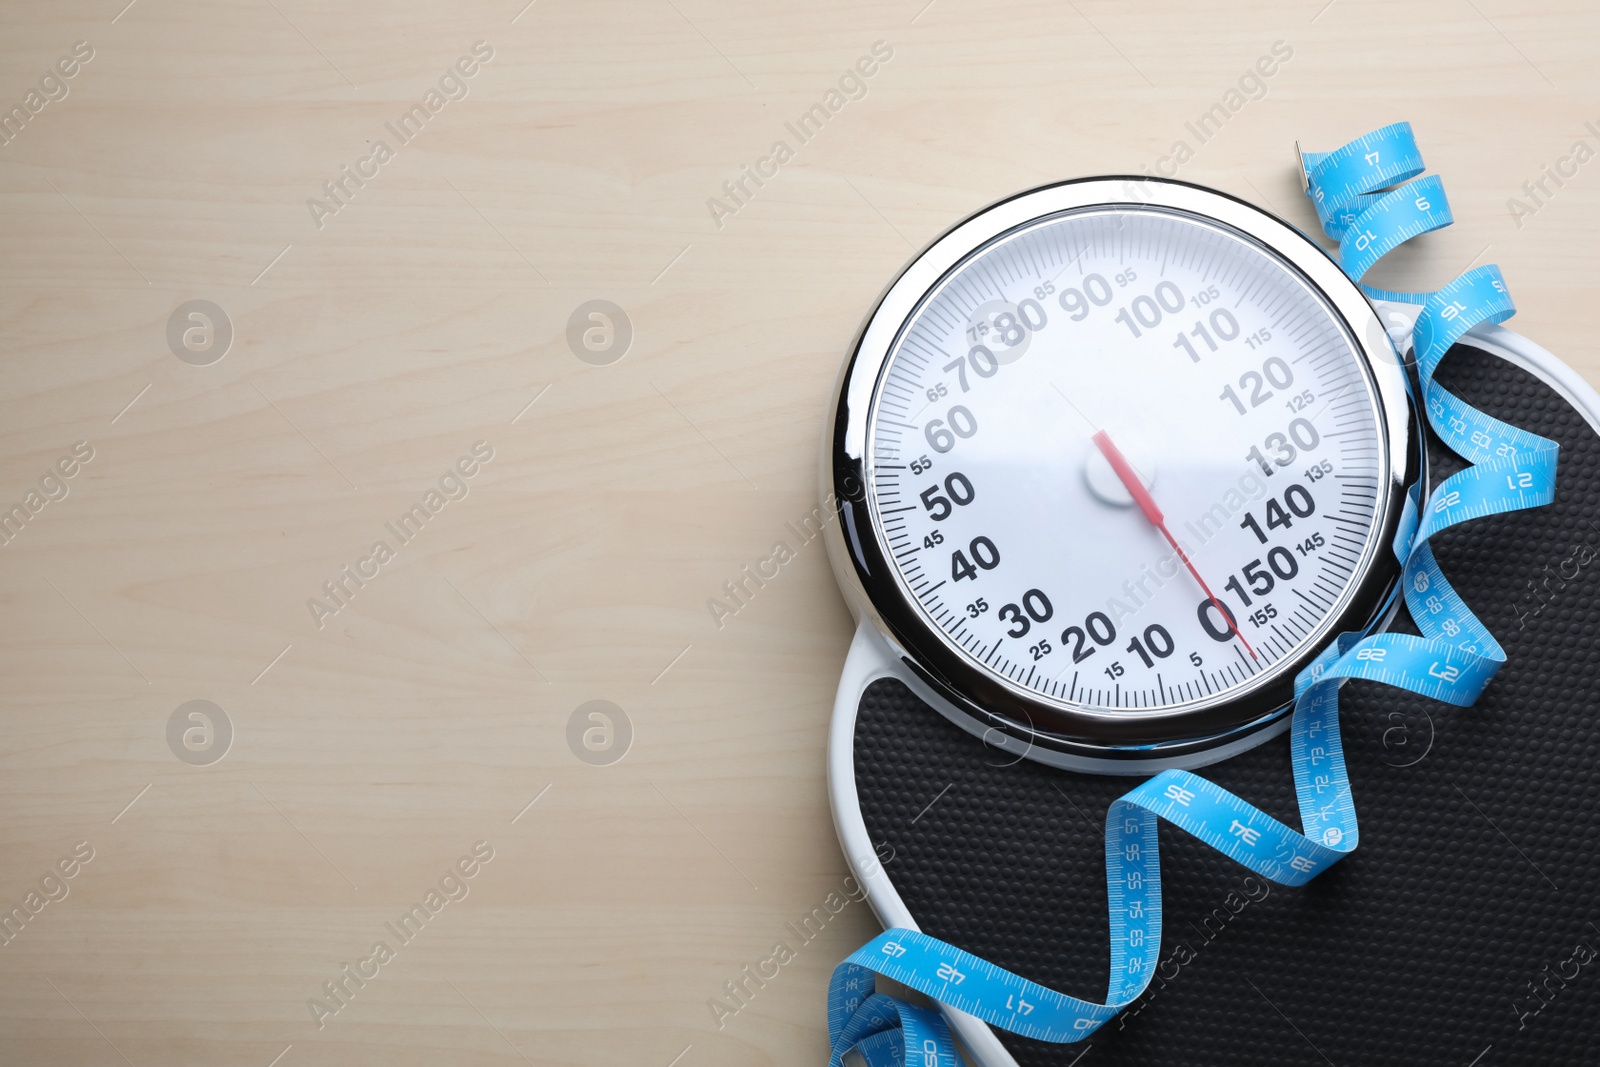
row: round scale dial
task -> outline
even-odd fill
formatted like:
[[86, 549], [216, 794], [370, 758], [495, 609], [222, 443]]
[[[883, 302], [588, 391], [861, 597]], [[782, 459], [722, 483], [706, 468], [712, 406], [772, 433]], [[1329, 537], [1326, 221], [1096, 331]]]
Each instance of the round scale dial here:
[[870, 520], [902, 594], [952, 654], [1000, 684], [1049, 705], [1111, 713], [1210, 706], [1272, 683], [1320, 646], [1383, 545], [1381, 514], [1391, 492], [1389, 444], [1369, 361], [1334, 303], [1285, 257], [1230, 226], [1194, 213], [1136, 204], [1092, 207], [1038, 219], [1000, 234], [969, 253], [926, 292], [900, 328], [878, 375], [867, 421], [864, 470]]

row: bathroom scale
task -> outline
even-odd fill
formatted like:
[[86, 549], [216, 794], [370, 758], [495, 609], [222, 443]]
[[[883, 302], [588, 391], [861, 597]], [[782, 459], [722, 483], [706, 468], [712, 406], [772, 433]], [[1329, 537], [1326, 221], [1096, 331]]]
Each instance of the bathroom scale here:
[[886, 931], [836, 971], [829, 1012], [836, 1060], [851, 1046], [869, 1063], [954, 1064], [957, 1048], [982, 1067], [1117, 1064], [1589, 1064], [1600, 1052], [1600, 918], [1590, 904], [1600, 793], [1593, 637], [1600, 614], [1600, 396], [1558, 358], [1504, 325], [1511, 299], [1495, 267], [1475, 268], [1435, 294], [1387, 294], [1359, 280], [1390, 247], [1449, 222], [1448, 204], [1402, 123], [1302, 164], [1334, 253], [1278, 217], [1214, 189], [1144, 176], [1088, 178], [1035, 188], [983, 209], [931, 242], [882, 293], [850, 348], [831, 406], [822, 462], [830, 560], [858, 623], [834, 704], [827, 758], [832, 812], [844, 853]]

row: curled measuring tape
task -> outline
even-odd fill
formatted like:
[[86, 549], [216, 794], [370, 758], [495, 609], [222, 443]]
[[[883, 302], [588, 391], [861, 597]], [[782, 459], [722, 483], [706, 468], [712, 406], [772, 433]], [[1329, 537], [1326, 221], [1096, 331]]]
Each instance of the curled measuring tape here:
[[[1485, 266], [1468, 271], [1436, 292], [1412, 294], [1363, 287], [1370, 297], [1419, 306], [1412, 337], [1423, 410], [1441, 440], [1471, 464], [1436, 487], [1424, 504], [1413, 486], [1392, 548], [1403, 563], [1400, 588], [1420, 634], [1343, 634], [1297, 677], [1290, 731], [1291, 761], [1302, 825], [1300, 833], [1203, 777], [1181, 770], [1164, 770], [1114, 801], [1107, 812], [1105, 842], [1111, 957], [1105, 1002], [1096, 1003], [1061, 994], [918, 931], [895, 927], [869, 942], [836, 967], [829, 988], [830, 1067], [853, 1049], [872, 1067], [956, 1067], [961, 1061], [941, 1015], [874, 990], [880, 974], [987, 1023], [1036, 1040], [1066, 1044], [1086, 1037], [1145, 992], [1159, 957], [1163, 927], [1157, 819], [1165, 819], [1262, 876], [1285, 885], [1302, 885], [1356, 849], [1360, 835], [1338, 727], [1338, 689], [1349, 677], [1375, 681], [1463, 707], [1474, 703], [1505, 660], [1505, 652], [1442, 575], [1428, 543], [1433, 534], [1470, 519], [1544, 505], [1554, 498], [1558, 445], [1477, 411], [1436, 383], [1434, 376], [1447, 351], [1473, 326], [1504, 321], [1515, 312], [1498, 268]], [[1438, 177], [1420, 177], [1424, 168], [1409, 123], [1379, 129], [1330, 153], [1301, 154], [1303, 178], [1325, 233], [1339, 243], [1338, 262], [1357, 283], [1382, 256], [1406, 241], [1454, 221]]]

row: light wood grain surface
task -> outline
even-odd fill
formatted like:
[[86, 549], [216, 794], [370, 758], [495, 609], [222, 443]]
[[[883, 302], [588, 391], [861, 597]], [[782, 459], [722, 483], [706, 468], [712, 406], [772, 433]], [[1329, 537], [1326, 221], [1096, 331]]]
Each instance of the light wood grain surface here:
[[[799, 1065], [825, 1062], [824, 995], [829, 969], [876, 928], [864, 905], [850, 903], [807, 943], [790, 926], [842, 888], [845, 872], [824, 797], [826, 715], [851, 629], [819, 541], [791, 533], [812, 510], [823, 409], [843, 348], [873, 296], [911, 252], [964, 214], [1012, 191], [1062, 177], [1156, 167], [1184, 141], [1181, 178], [1214, 185], [1313, 226], [1293, 169], [1292, 142], [1321, 150], [1405, 117], [1451, 192], [1458, 225], [1390, 258], [1384, 281], [1431, 288], [1475, 262], [1501, 263], [1522, 311], [1514, 324], [1600, 383], [1592, 327], [1600, 164], [1572, 158], [1575, 141], [1600, 149], [1599, 10], [1586, 0], [977, 3], [969, 0], [751, 5], [688, 0], [316, 4], [295, 0], [10, 0], [0, 12], [0, 108], [20, 107], [0, 153], [0, 509], [23, 508], [0, 551], [0, 909], [23, 908], [0, 952], [0, 1062], [36, 1065]], [[568, 317], [594, 298], [622, 307], [634, 336], [621, 361], [593, 366], [567, 344]], [[194, 366], [168, 348], [168, 318], [191, 299], [220, 306], [234, 335], [223, 359]], [[591, 699], [622, 708], [633, 738], [621, 761], [591, 765], [569, 743], [569, 718]], [[781, 542], [795, 555], [720, 628], [707, 603]], [[794, 956], [732, 1016], [708, 1005], [782, 941]], [[169, 720], [194, 699], [219, 707], [233, 734], [220, 759], [221, 733], [169, 744]], [[1271, 76], [1245, 81], [1226, 122], [1203, 142], [1189, 128], [1281, 42]], [[322, 589], [347, 566], [377, 572], [333, 602]], [[804, 143], [787, 127], [820, 103], [829, 120]], [[418, 503], [431, 517], [408, 541], [388, 529]], [[389, 929], [417, 903], [430, 918], [408, 942]], [[416, 104], [427, 122], [407, 143], [389, 130]], [[747, 164], [770, 175], [729, 199]], [[1546, 165], [1577, 172], [1533, 193]]]

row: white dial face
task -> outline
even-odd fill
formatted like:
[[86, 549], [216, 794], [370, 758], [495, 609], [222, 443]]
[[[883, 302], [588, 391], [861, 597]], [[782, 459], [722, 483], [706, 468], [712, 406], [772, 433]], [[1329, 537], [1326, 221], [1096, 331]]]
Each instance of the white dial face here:
[[1375, 552], [1388, 460], [1371, 374], [1333, 307], [1278, 256], [1218, 225], [1164, 210], [1118, 208], [1068, 213], [1002, 236], [965, 261], [921, 304], [893, 349], [878, 384], [870, 422], [867, 474], [871, 512], [904, 590], [951, 648], [1002, 682], [1058, 705], [1102, 711], [1197, 708], [1259, 687], [1329, 635], [1328, 629]]

